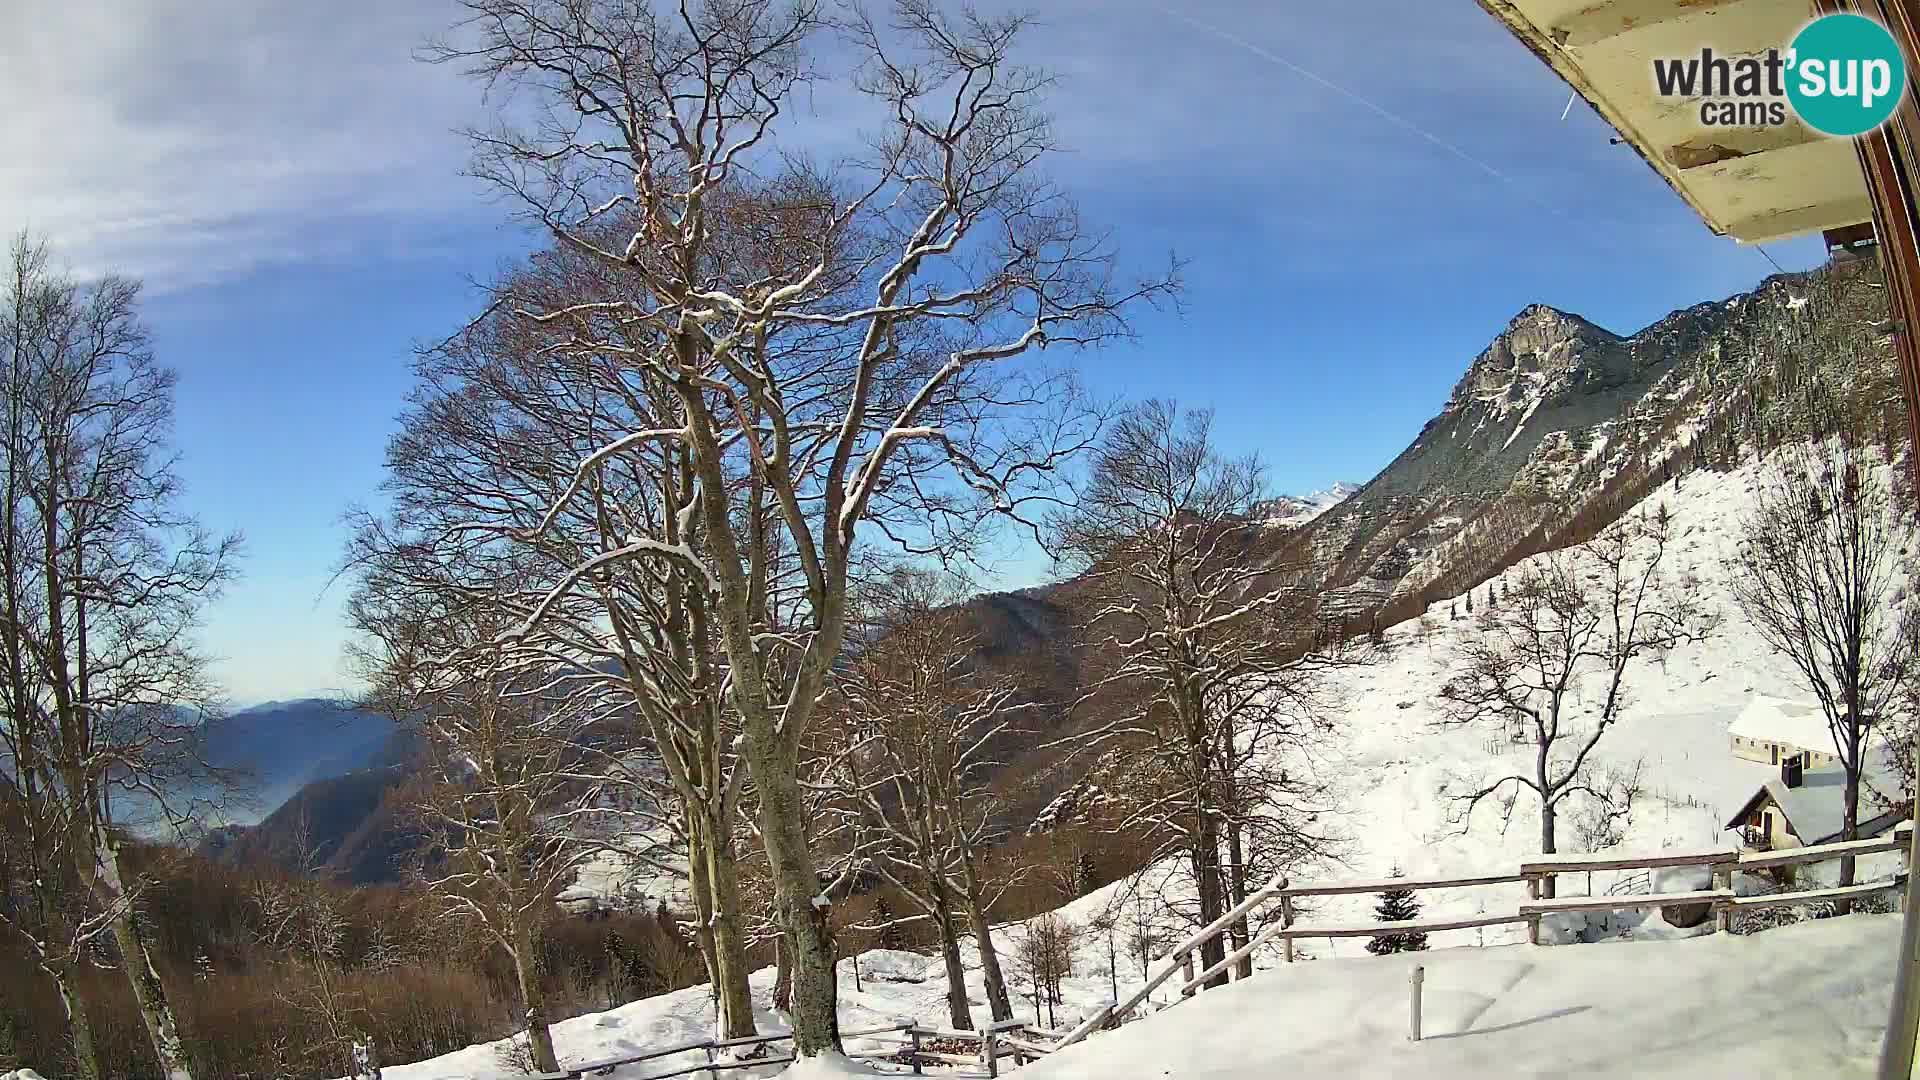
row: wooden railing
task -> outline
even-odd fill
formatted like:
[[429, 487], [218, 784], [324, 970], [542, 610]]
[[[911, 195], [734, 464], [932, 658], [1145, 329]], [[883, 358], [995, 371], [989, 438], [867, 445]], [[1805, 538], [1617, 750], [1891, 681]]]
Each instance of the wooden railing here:
[[[1096, 1030], [1123, 1022], [1151, 993], [1178, 973], [1183, 976], [1176, 1003], [1205, 988], [1209, 981], [1275, 939], [1284, 943], [1285, 960], [1293, 962], [1296, 939], [1369, 937], [1400, 932], [1434, 932], [1500, 925], [1526, 924], [1529, 942], [1537, 945], [1542, 918], [1558, 913], [1637, 910], [1684, 905], [1709, 905], [1718, 932], [1729, 929], [1733, 912], [1857, 898], [1899, 887], [1898, 880], [1743, 897], [1733, 893], [1732, 874], [1907, 849], [1914, 824], [1908, 820], [1881, 837], [1782, 850], [1745, 852], [1732, 848], [1635, 856], [1614, 854], [1545, 856], [1522, 862], [1517, 871], [1425, 879], [1395, 878], [1292, 884], [1281, 876], [1162, 956], [1144, 984], [1128, 999], [1105, 1006], [1060, 1039], [1054, 1049], [1074, 1044]], [[1305, 897], [1380, 893], [1390, 889], [1415, 891], [1517, 884], [1526, 884], [1530, 898], [1510, 912], [1383, 922], [1317, 925], [1295, 923], [1295, 900]], [[1618, 892], [1599, 896], [1543, 897], [1544, 884], [1563, 875], [1601, 870], [1651, 870], [1695, 866], [1710, 872], [1712, 888], [1680, 892]], [[1196, 974], [1195, 957], [1205, 946], [1225, 936], [1234, 924], [1277, 899], [1281, 915], [1241, 947]]]
[[[898, 1049], [859, 1052], [850, 1057], [883, 1058], [904, 1056], [917, 1075], [925, 1064], [978, 1065], [988, 1077], [997, 1077], [1001, 1058], [1011, 1057], [1018, 1065], [1081, 1041], [1094, 1031], [1123, 1022], [1158, 988], [1180, 974], [1178, 1001], [1194, 995], [1216, 977], [1276, 939], [1284, 943], [1286, 960], [1293, 961], [1296, 939], [1369, 937], [1399, 932], [1436, 932], [1509, 924], [1527, 924], [1529, 941], [1537, 944], [1541, 919], [1552, 914], [1710, 904], [1719, 930], [1728, 929], [1732, 912], [1858, 898], [1897, 887], [1889, 881], [1743, 897], [1732, 892], [1732, 874], [1900, 850], [1908, 846], [1913, 824], [1909, 820], [1882, 837], [1783, 850], [1744, 852], [1732, 848], [1639, 856], [1595, 855], [1542, 856], [1521, 863], [1518, 871], [1424, 879], [1392, 878], [1293, 884], [1280, 875], [1159, 958], [1142, 986], [1129, 998], [1109, 1004], [1065, 1034], [1035, 1029], [1015, 1020], [999, 1023], [977, 1032], [929, 1028], [909, 1022], [841, 1033], [844, 1039], [864, 1038], [898, 1045]], [[1295, 900], [1305, 897], [1379, 893], [1391, 889], [1417, 891], [1522, 884], [1528, 885], [1529, 899], [1513, 911], [1388, 922], [1316, 925], [1295, 923]], [[647, 1078], [658, 1080], [704, 1073], [716, 1080], [723, 1071], [792, 1062], [792, 1054], [723, 1060], [721, 1051], [791, 1041], [790, 1032], [735, 1039], [693, 1042], [535, 1076], [532, 1080], [571, 1080], [608, 1075], [617, 1068], [703, 1051], [707, 1060]], [[1698, 866], [1711, 872], [1713, 888], [1676, 893], [1640, 892], [1542, 898], [1543, 883], [1563, 875], [1601, 870], [1651, 870]], [[1208, 945], [1226, 936], [1236, 923], [1277, 900], [1281, 917], [1206, 969], [1197, 971], [1195, 957]], [[958, 1055], [924, 1048], [929, 1039], [973, 1041], [980, 1047], [977, 1055]]]
[[[849, 1058], [904, 1059], [915, 1075], [923, 1075], [923, 1065], [978, 1066], [986, 1077], [998, 1077], [1001, 1059], [1011, 1057], [1018, 1066], [1054, 1050], [1052, 1039], [1032, 1034], [1024, 1022], [1013, 1020], [993, 1024], [978, 1032], [933, 1028], [906, 1021], [891, 1025], [840, 1032], [842, 1039], [863, 1039], [894, 1044], [895, 1048], [848, 1053]], [[704, 1074], [716, 1080], [723, 1071], [792, 1063], [793, 1054], [723, 1059], [723, 1051], [792, 1041], [791, 1031], [726, 1040], [708, 1040], [683, 1043], [628, 1056], [571, 1066], [555, 1072], [534, 1074], [529, 1080], [574, 1080], [611, 1074], [615, 1069], [703, 1051], [706, 1060], [645, 1078], [655, 1080]], [[974, 1055], [959, 1055], [925, 1048], [930, 1040], [974, 1042], [980, 1049]]]

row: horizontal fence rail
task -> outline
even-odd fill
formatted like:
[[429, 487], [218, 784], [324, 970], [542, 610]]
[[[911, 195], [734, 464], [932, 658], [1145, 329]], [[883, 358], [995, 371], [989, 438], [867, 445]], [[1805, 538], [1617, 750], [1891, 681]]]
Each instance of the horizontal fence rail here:
[[[997, 1077], [1000, 1058], [1011, 1057], [1018, 1066], [1083, 1040], [1092, 1032], [1124, 1022], [1161, 986], [1180, 974], [1174, 1004], [1205, 989], [1207, 984], [1273, 941], [1283, 942], [1287, 961], [1294, 961], [1294, 940], [1372, 937], [1385, 934], [1438, 932], [1525, 923], [1530, 942], [1537, 943], [1542, 918], [1562, 914], [1706, 905], [1716, 915], [1716, 930], [1728, 930], [1733, 912], [1856, 899], [1903, 887], [1907, 878], [1741, 897], [1732, 888], [1732, 874], [1907, 850], [1915, 823], [1906, 820], [1881, 837], [1768, 851], [1727, 848], [1633, 856], [1610, 853], [1535, 856], [1520, 862], [1518, 870], [1428, 878], [1383, 878], [1294, 883], [1280, 875], [1157, 959], [1142, 986], [1128, 998], [1106, 1005], [1064, 1033], [1017, 1021], [1002, 1021], [975, 1032], [941, 1029], [908, 1023], [842, 1032], [842, 1038], [869, 1038], [895, 1047], [849, 1055], [869, 1059], [906, 1058], [916, 1074], [924, 1063], [954, 1066], [976, 1065]], [[1295, 922], [1294, 901], [1298, 898], [1481, 887], [1526, 884], [1530, 898], [1508, 911], [1399, 921], [1325, 925]], [[792, 1055], [717, 1060], [716, 1051], [792, 1040], [790, 1032], [736, 1039], [693, 1042], [536, 1076], [531, 1080], [574, 1080], [680, 1054], [704, 1052], [709, 1060], [649, 1080], [705, 1073], [716, 1079], [724, 1070], [788, 1063]], [[1644, 872], [1689, 866], [1710, 870], [1714, 887], [1680, 892], [1616, 891], [1599, 896], [1541, 897], [1542, 885], [1560, 876], [1604, 870]], [[1237, 923], [1277, 900], [1282, 916], [1216, 962], [1196, 972], [1199, 950], [1226, 936]], [[975, 1041], [981, 1047], [977, 1057], [924, 1048], [923, 1039]]]
[[[1505, 925], [1527, 925], [1529, 942], [1537, 944], [1542, 919], [1557, 914], [1705, 906], [1716, 916], [1716, 930], [1729, 930], [1732, 912], [1864, 897], [1902, 886], [1904, 880], [1742, 897], [1732, 889], [1732, 874], [1908, 849], [1914, 823], [1902, 822], [1885, 836], [1774, 851], [1745, 851], [1732, 847], [1635, 855], [1615, 853], [1544, 855], [1523, 860], [1517, 870], [1425, 878], [1384, 878], [1292, 883], [1278, 877], [1239, 905], [1189, 937], [1158, 960], [1142, 987], [1127, 999], [1103, 1007], [1053, 1044], [1054, 1050], [1074, 1044], [1098, 1029], [1124, 1022], [1154, 991], [1177, 974], [1182, 975], [1175, 1003], [1206, 988], [1207, 983], [1273, 941], [1283, 942], [1287, 961], [1295, 960], [1294, 940], [1372, 937], [1397, 933], [1427, 933]], [[1525, 883], [1530, 897], [1511, 910], [1456, 917], [1346, 924], [1295, 923], [1294, 900], [1309, 897], [1485, 887]], [[1543, 885], [1560, 876], [1607, 870], [1643, 872], [1646, 889], [1617, 890], [1601, 896], [1542, 897]], [[1282, 916], [1220, 960], [1196, 972], [1196, 954], [1208, 944], [1227, 935], [1231, 926], [1273, 900], [1278, 902]], [[1712, 888], [1666, 893], [1650, 891], [1652, 871], [1690, 866], [1710, 871]]]
[[[906, 1021], [890, 1025], [842, 1031], [841, 1039], [865, 1039], [894, 1044], [892, 1049], [853, 1052], [846, 1056], [864, 1059], [892, 1059], [905, 1054], [916, 1075], [925, 1062], [953, 1066], [979, 1065], [988, 1077], [997, 1077], [1000, 1058], [1013, 1057], [1018, 1065], [1045, 1055], [1057, 1047], [1052, 1038], [1059, 1033], [1033, 1028], [1018, 1019], [993, 1023], [978, 1031], [933, 1028]], [[792, 1063], [791, 1053], [723, 1060], [714, 1057], [720, 1051], [792, 1041], [791, 1031], [729, 1039], [686, 1042], [636, 1054], [567, 1067], [555, 1072], [533, 1074], [528, 1080], [582, 1080], [586, 1077], [610, 1075], [615, 1069], [703, 1051], [708, 1059], [670, 1072], [654, 1074], [646, 1080], [660, 1080], [702, 1074], [717, 1076], [724, 1071]], [[922, 1048], [922, 1041], [929, 1039], [973, 1041], [982, 1047], [973, 1057]]]

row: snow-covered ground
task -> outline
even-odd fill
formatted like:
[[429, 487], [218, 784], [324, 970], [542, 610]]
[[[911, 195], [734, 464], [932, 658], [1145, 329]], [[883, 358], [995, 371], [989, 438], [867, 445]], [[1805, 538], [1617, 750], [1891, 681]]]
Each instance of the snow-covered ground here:
[[[1844, 1078], [1872, 1076], [1891, 994], [1891, 969], [1900, 934], [1897, 916], [1858, 915], [1797, 925], [1750, 936], [1568, 947], [1461, 949], [1299, 964], [1199, 996], [1179, 1009], [1106, 1033], [1019, 1071], [1020, 1080], [1104, 1080], [1119, 1077], [1195, 1080], [1266, 1077], [1419, 1077], [1430, 1080], [1500, 1077]], [[1425, 968], [1422, 1042], [1408, 1041], [1410, 972], [1416, 962]]]
[[[1364, 938], [1302, 943], [1312, 962], [1285, 965], [1270, 951], [1255, 979], [1110, 1034], [1021, 1073], [1036, 1080], [1050, 1077], [1336, 1075], [1865, 1075], [1883, 1023], [1897, 920], [1858, 915], [1736, 937], [1668, 927], [1658, 915], [1560, 916], [1546, 940], [1571, 941], [1577, 930], [1629, 943], [1528, 948], [1519, 925], [1433, 933], [1426, 957], [1428, 1043], [1405, 1044], [1408, 959], [1364, 956]], [[1422, 621], [1391, 628], [1379, 662], [1338, 672], [1330, 683], [1334, 734], [1305, 766], [1333, 786], [1325, 828], [1346, 840], [1338, 863], [1300, 869], [1295, 879], [1379, 878], [1396, 868], [1413, 877], [1509, 872], [1538, 849], [1537, 804], [1523, 791], [1507, 829], [1489, 804], [1463, 830], [1447, 794], [1524, 764], [1529, 748], [1507, 745], [1497, 731], [1438, 727], [1437, 693], [1473, 625], [1461, 602], [1454, 620], [1443, 601]], [[1732, 756], [1726, 728], [1753, 694], [1804, 699], [1787, 665], [1769, 654], [1729, 598], [1723, 562], [1759, 471], [1751, 465], [1727, 474], [1693, 473], [1656, 491], [1643, 506], [1667, 505], [1675, 521], [1667, 571], [1697, 574], [1721, 621], [1714, 637], [1629, 671], [1630, 704], [1597, 749], [1600, 768], [1641, 767], [1645, 792], [1615, 849], [1633, 853], [1732, 846], [1725, 822], [1775, 769]], [[1141, 985], [1139, 962], [1125, 947], [1142, 907], [1123, 880], [1069, 904], [1058, 914], [1083, 927], [1108, 914], [1115, 930], [1084, 929], [1054, 1026], [1064, 1028]], [[566, 1021], [554, 1029], [563, 1064], [582, 1064], [710, 1037], [713, 1009], [701, 987]], [[945, 1026], [944, 977], [936, 957], [876, 951], [861, 956], [858, 991], [851, 960], [841, 962], [841, 1025], [850, 1030], [908, 1019]], [[384, 1072], [390, 1080], [495, 1080], [514, 1075], [490, 1044]], [[1419, 893], [1425, 917], [1514, 910], [1525, 892], [1519, 885]], [[1316, 923], [1372, 921], [1374, 895], [1323, 898], [1302, 917]], [[1562, 878], [1561, 895], [1608, 891], [1622, 873], [1603, 871]], [[1561, 814], [1560, 850], [1585, 852], [1577, 804]], [[631, 1080], [705, 1060], [695, 1054], [615, 1071]], [[964, 950], [976, 1023], [989, 1019], [972, 948]], [[1655, 879], [1659, 892], [1703, 887], [1681, 873]], [[1015, 953], [1024, 926], [996, 931], [1003, 956]], [[1862, 859], [1862, 878], [1889, 872], [1899, 858]], [[757, 1002], [769, 1001], [773, 971], [752, 977]], [[761, 1030], [779, 1030], [781, 1018], [763, 1012]], [[1172, 1000], [1164, 986], [1146, 1012]], [[1016, 1000], [1018, 1014], [1033, 1017], [1031, 1000]], [[1525, 566], [1502, 575], [1503, 592]], [[1175, 928], [1156, 918], [1164, 940]]]
[[[1297, 877], [1379, 878], [1396, 868], [1412, 877], [1453, 877], [1476, 871], [1509, 872], [1539, 848], [1537, 798], [1523, 790], [1504, 832], [1498, 807], [1489, 799], [1476, 811], [1468, 831], [1452, 819], [1458, 808], [1449, 795], [1531, 764], [1532, 746], [1507, 744], [1496, 729], [1439, 727], [1438, 693], [1474, 625], [1464, 605], [1435, 604], [1424, 619], [1389, 629], [1387, 655], [1376, 663], [1339, 672], [1332, 684], [1338, 730], [1312, 768], [1333, 785], [1331, 828], [1348, 840], [1341, 864], [1309, 869]], [[1728, 593], [1726, 562], [1761, 469], [1752, 463], [1725, 474], [1697, 472], [1657, 489], [1640, 506], [1649, 511], [1664, 503], [1673, 517], [1673, 536], [1664, 565], [1670, 574], [1695, 573], [1720, 620], [1708, 641], [1678, 648], [1662, 662], [1635, 662], [1626, 679], [1629, 703], [1594, 752], [1598, 769], [1626, 770], [1641, 762], [1644, 791], [1616, 849], [1637, 854], [1669, 849], [1702, 850], [1737, 843], [1724, 824], [1777, 768], [1733, 757], [1726, 728], [1754, 695], [1807, 700], [1789, 663], [1769, 652]], [[1524, 885], [1419, 893], [1425, 916], [1510, 911], [1524, 896]], [[1347, 922], [1372, 918], [1373, 895], [1322, 898], [1311, 922]], [[1432, 944], [1495, 944], [1522, 939], [1523, 926], [1454, 931], [1435, 936]], [[1557, 844], [1563, 853], [1591, 850], [1580, 835], [1578, 799], [1560, 814]], [[1309, 943], [1315, 955], [1358, 955], [1365, 939]], [[1594, 872], [1591, 890], [1605, 893], [1625, 873]], [[1898, 856], [1862, 860], [1862, 875], [1889, 870]], [[1508, 590], [1529, 565], [1525, 562], [1496, 578], [1499, 591]], [[1562, 879], [1562, 895], [1588, 891], [1584, 875]], [[1631, 927], [1639, 916], [1612, 916], [1613, 928]], [[1487, 599], [1488, 584], [1473, 589], [1477, 612]], [[1664, 933], [1656, 918], [1643, 933]]]

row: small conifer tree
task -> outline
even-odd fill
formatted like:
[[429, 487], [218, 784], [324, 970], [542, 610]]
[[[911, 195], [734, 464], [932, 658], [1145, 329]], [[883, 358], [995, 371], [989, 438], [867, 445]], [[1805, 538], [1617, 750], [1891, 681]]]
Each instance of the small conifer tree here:
[[894, 951], [904, 950], [905, 944], [899, 927], [895, 921], [896, 916], [884, 895], [876, 897], [873, 912], [873, 919], [878, 928], [876, 942], [879, 948]]
[[[1418, 919], [1420, 907], [1413, 890], [1401, 888], [1382, 890], [1376, 910], [1377, 919], [1382, 922], [1401, 922]], [[1388, 932], [1374, 935], [1365, 946], [1373, 955], [1385, 955], [1406, 951], [1423, 951], [1427, 949], [1426, 934], [1422, 932]], [[1403, 876], [1397, 866], [1389, 876], [1397, 878]]]

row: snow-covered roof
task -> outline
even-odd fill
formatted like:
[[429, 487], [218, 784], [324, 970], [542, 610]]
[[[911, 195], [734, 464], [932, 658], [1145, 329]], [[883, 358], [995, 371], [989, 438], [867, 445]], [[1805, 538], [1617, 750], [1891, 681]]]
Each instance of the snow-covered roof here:
[[1823, 711], [1817, 703], [1760, 696], [1754, 696], [1727, 729], [1732, 736], [1779, 743], [1831, 755], [1835, 753], [1834, 740]]
[[[1837, 763], [1804, 770], [1799, 787], [1788, 788], [1779, 775], [1772, 776], [1729, 826], [1737, 826], [1763, 794], [1771, 799], [1784, 815], [1793, 834], [1806, 844], [1816, 844], [1835, 838], [1841, 833], [1844, 821], [1845, 768]], [[1886, 798], [1898, 794], [1899, 781], [1884, 753], [1869, 751], [1862, 775], [1859, 815], [1862, 824], [1880, 816]], [[1889, 826], [1902, 817], [1892, 814], [1885, 822]]]

